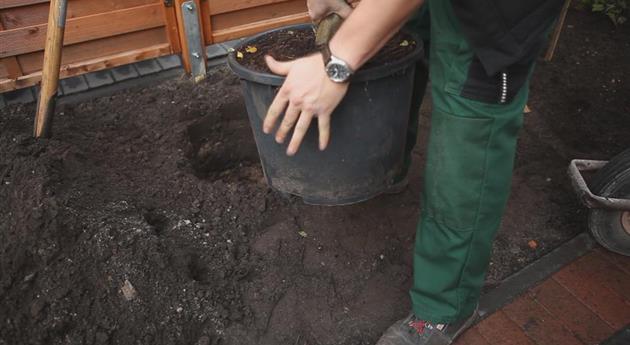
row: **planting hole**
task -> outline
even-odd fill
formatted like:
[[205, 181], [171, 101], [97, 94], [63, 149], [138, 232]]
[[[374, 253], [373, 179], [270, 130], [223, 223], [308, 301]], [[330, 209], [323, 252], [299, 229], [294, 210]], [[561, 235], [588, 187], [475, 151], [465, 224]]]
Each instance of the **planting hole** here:
[[257, 163], [258, 157], [256, 148], [246, 115], [246, 111], [241, 99], [224, 105], [215, 112], [207, 115], [188, 126], [187, 133], [189, 144], [186, 154], [195, 175], [200, 178], [210, 178], [215, 179], [227, 174], [243, 166], [249, 166]]
[[210, 272], [207, 266], [200, 259], [197, 255], [191, 255], [188, 264], [188, 270], [190, 278], [195, 281], [203, 284], [207, 284], [210, 280]]
[[161, 234], [166, 228], [168, 226], [169, 220], [166, 216], [157, 212], [153, 210], [148, 210], [150, 211], [145, 212], [143, 216], [145, 221], [151, 226], [157, 235]]

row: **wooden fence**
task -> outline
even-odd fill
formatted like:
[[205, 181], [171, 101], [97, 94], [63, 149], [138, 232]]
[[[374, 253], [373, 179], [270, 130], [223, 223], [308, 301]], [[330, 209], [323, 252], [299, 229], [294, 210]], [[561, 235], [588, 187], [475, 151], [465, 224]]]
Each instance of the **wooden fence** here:
[[[187, 51], [181, 16], [181, 6], [184, 0], [69, 0], [61, 73], [62, 78], [165, 55]], [[40, 82], [49, 0], [0, 0], [0, 92], [34, 85]], [[305, 0], [195, 0], [200, 11], [200, 19], [203, 29], [201, 35], [204, 44], [211, 44], [246, 36], [274, 27], [308, 21]], [[188, 65], [187, 54], [183, 54], [184, 65]]]

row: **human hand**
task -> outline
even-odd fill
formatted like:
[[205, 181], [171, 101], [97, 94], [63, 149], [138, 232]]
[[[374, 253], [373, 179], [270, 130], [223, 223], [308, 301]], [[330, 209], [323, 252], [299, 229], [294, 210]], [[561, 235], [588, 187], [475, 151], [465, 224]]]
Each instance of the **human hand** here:
[[287, 76], [284, 83], [279, 90], [267, 113], [263, 125], [263, 132], [269, 134], [273, 131], [280, 116], [284, 112], [284, 117], [276, 132], [275, 139], [277, 143], [283, 143], [291, 129], [295, 126], [293, 135], [287, 149], [287, 155], [292, 156], [297, 152], [308, 129], [312, 120], [317, 117], [319, 134], [319, 150], [325, 150], [330, 139], [330, 124], [331, 114], [346, 94], [348, 87], [348, 83], [336, 83], [330, 80], [326, 73], [321, 53], [317, 53], [306, 57], [286, 62], [279, 62], [270, 56], [266, 56], [266, 61], [271, 71], [276, 74]]
[[345, 19], [349, 16], [352, 11], [352, 7], [344, 0], [307, 0], [307, 4], [309, 15], [314, 22], [319, 23], [322, 19], [326, 17], [332, 13], [336, 13]]

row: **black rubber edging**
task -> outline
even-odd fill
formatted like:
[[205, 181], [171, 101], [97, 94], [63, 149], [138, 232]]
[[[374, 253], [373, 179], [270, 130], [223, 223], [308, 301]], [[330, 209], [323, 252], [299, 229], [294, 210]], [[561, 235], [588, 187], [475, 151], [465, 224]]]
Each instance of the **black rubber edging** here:
[[492, 314], [508, 304], [534, 286], [551, 276], [565, 266], [592, 250], [597, 244], [588, 232], [584, 232], [565, 243], [527, 266], [518, 272], [505, 279], [500, 285], [482, 295], [479, 302], [479, 314], [482, 319]]
[[156, 73], [122, 81], [92, 89], [68, 95], [63, 95], [57, 98], [57, 105], [68, 104], [74, 104], [100, 97], [109, 96], [117, 92], [140, 86], [154, 85], [156, 82], [174, 78], [184, 74], [183, 68], [180, 67], [162, 71]]
[[626, 345], [630, 344], [630, 324], [629, 324], [625, 326], [625, 327], [603, 342], [602, 341], [601, 345]]
[[[117, 92], [122, 91], [136, 87], [143, 86], [153, 85], [157, 82], [168, 80], [183, 76], [186, 74], [182, 67], [178, 67], [151, 74], [118, 82], [108, 85], [68, 95], [63, 95], [58, 98], [57, 105], [66, 104], [74, 104], [100, 97], [109, 96]], [[208, 73], [213, 69], [222, 66], [227, 66], [226, 60], [226, 56], [218, 56], [208, 61], [207, 67]], [[193, 83], [192, 79], [190, 82]]]

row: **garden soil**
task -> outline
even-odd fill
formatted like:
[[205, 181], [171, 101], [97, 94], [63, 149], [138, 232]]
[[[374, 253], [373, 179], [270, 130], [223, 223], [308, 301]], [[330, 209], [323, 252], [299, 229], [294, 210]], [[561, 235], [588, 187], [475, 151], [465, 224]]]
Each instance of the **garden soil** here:
[[[266, 187], [237, 79], [224, 67], [213, 69], [205, 82], [197, 86], [185, 79], [170, 80], [83, 102], [58, 106], [51, 139], [36, 141], [31, 138], [34, 105], [10, 106], [0, 110], [0, 345], [52, 344], [262, 344], [373, 344], [386, 326], [408, 312], [413, 241], [418, 215], [424, 150], [430, 110], [428, 97], [423, 108], [421, 137], [416, 149], [408, 189], [401, 194], [382, 196], [354, 206], [328, 208], [304, 205], [299, 199], [280, 195]], [[485, 290], [586, 229], [586, 213], [571, 190], [565, 171], [571, 158], [606, 159], [630, 146], [630, 25], [615, 30], [605, 18], [571, 10], [554, 62], [540, 63], [531, 86], [530, 114], [526, 114], [518, 151], [512, 197], [494, 248]]]
[[[288, 61], [308, 55], [318, 50], [315, 41], [315, 32], [311, 29], [282, 29], [259, 37], [248, 45], [236, 51], [237, 61], [253, 71], [271, 73], [265, 61], [265, 56], [270, 55], [279, 61]], [[399, 61], [413, 52], [417, 43], [411, 35], [400, 32], [392, 37], [378, 53], [363, 65], [362, 69], [368, 69], [372, 67], [377, 67], [385, 65], [389, 63]]]

